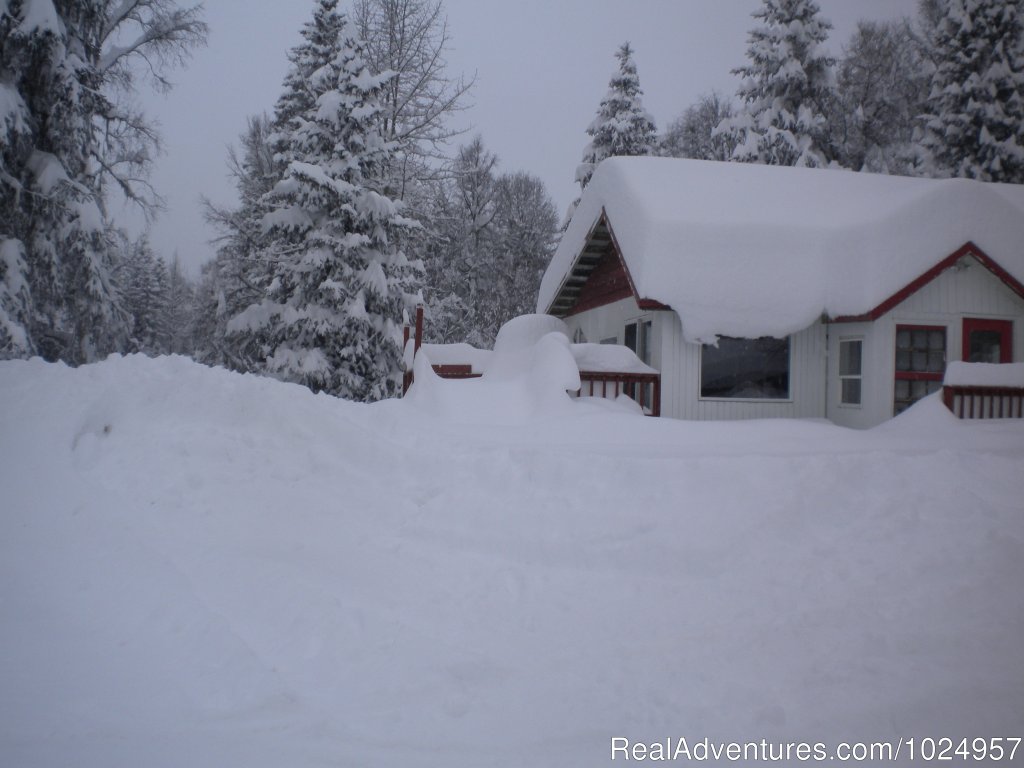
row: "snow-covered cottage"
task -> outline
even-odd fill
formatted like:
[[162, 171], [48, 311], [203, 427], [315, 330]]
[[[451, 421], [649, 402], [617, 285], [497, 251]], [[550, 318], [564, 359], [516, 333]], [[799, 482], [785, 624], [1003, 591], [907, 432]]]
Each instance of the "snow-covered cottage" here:
[[577, 342], [624, 344], [661, 373], [661, 413], [686, 420], [824, 416], [841, 425], [866, 428], [884, 421], [941, 386], [947, 361], [1024, 362], [1024, 186], [981, 183], [964, 179], [926, 180], [847, 172], [644, 157], [606, 159], [587, 187], [542, 282], [537, 309], [565, 319]]

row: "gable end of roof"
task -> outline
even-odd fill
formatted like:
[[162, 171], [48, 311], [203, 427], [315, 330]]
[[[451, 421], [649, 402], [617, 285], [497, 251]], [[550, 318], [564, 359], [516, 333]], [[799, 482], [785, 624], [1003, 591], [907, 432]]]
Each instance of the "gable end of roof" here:
[[1024, 285], [1003, 268], [973, 242], [969, 241], [921, 275], [890, 296], [868, 312], [858, 315], [848, 315], [831, 318], [828, 322], [837, 323], [874, 321], [900, 304], [927, 285], [948, 269], [954, 266], [962, 259], [966, 257], [974, 258], [999, 279], [1013, 292], [1024, 299]]
[[[599, 216], [590, 229], [580, 250], [545, 311], [557, 317], [564, 317], [632, 296], [641, 310], [662, 310], [671, 308], [655, 300], [640, 297], [621, 248], [616, 238], [606, 211], [603, 207]], [[617, 263], [615, 271], [624, 275], [628, 290], [614, 290], [604, 294], [595, 301], [588, 301], [585, 293], [588, 282], [595, 270], [606, 265], [609, 257], [614, 258]]]

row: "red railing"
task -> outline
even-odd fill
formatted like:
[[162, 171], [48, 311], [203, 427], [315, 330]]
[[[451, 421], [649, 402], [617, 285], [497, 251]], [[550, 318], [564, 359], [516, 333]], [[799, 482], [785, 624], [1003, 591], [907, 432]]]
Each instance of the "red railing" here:
[[975, 419], [1010, 418], [1024, 418], [1024, 388], [980, 386], [957, 386], [945, 385], [943, 389], [943, 400], [946, 405], [958, 418]]
[[615, 372], [594, 372], [580, 371], [581, 387], [577, 396], [592, 396], [612, 398], [625, 394], [632, 398], [643, 408], [645, 415], [660, 417], [661, 384], [659, 373], [644, 374]]

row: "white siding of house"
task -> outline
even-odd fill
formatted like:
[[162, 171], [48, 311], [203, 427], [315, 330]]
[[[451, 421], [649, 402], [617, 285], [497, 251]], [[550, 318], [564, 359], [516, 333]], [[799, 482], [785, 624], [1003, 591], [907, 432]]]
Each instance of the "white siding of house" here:
[[791, 400], [781, 401], [707, 400], [700, 398], [700, 345], [684, 342], [679, 317], [673, 312], [665, 312], [660, 334], [662, 385], [662, 414], [670, 417], [694, 420], [728, 420], [762, 418], [823, 418], [825, 414], [825, 327], [819, 322], [791, 336], [790, 388]]
[[[1013, 361], [1024, 361], [1024, 301], [981, 264], [973, 259], [963, 259], [958, 266], [948, 269], [905, 301], [872, 323], [846, 323], [830, 324], [828, 332], [829, 373], [828, 398], [828, 417], [837, 424], [860, 428], [875, 426], [892, 417], [895, 373], [895, 330], [897, 325], [932, 325], [946, 328], [947, 361], [962, 359], [963, 318], [979, 318], [1009, 320], [1013, 322]], [[864, 338], [863, 355], [862, 404], [860, 408], [839, 405], [838, 355], [840, 338]]]
[[[635, 300], [631, 297], [564, 318], [572, 333], [570, 338], [574, 341], [582, 341], [599, 344], [602, 340], [612, 337], [617, 338], [617, 343], [622, 344], [624, 340], [624, 327], [627, 322], [642, 314]], [[582, 338], [576, 336], [577, 329], [582, 332]]]

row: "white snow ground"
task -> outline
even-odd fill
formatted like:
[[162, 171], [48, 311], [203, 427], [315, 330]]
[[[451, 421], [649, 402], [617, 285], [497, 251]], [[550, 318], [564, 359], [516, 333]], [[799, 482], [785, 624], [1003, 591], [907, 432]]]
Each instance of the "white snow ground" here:
[[932, 398], [885, 426], [863, 433], [810, 422], [691, 423], [638, 417], [587, 402], [488, 419], [485, 407], [458, 423], [414, 399], [361, 407], [296, 387], [200, 366], [185, 359], [132, 356], [74, 369], [36, 361], [0, 363], [0, 765], [19, 767], [578, 766], [607, 765], [612, 737], [806, 741], [1024, 735], [1024, 422], [957, 422]]

